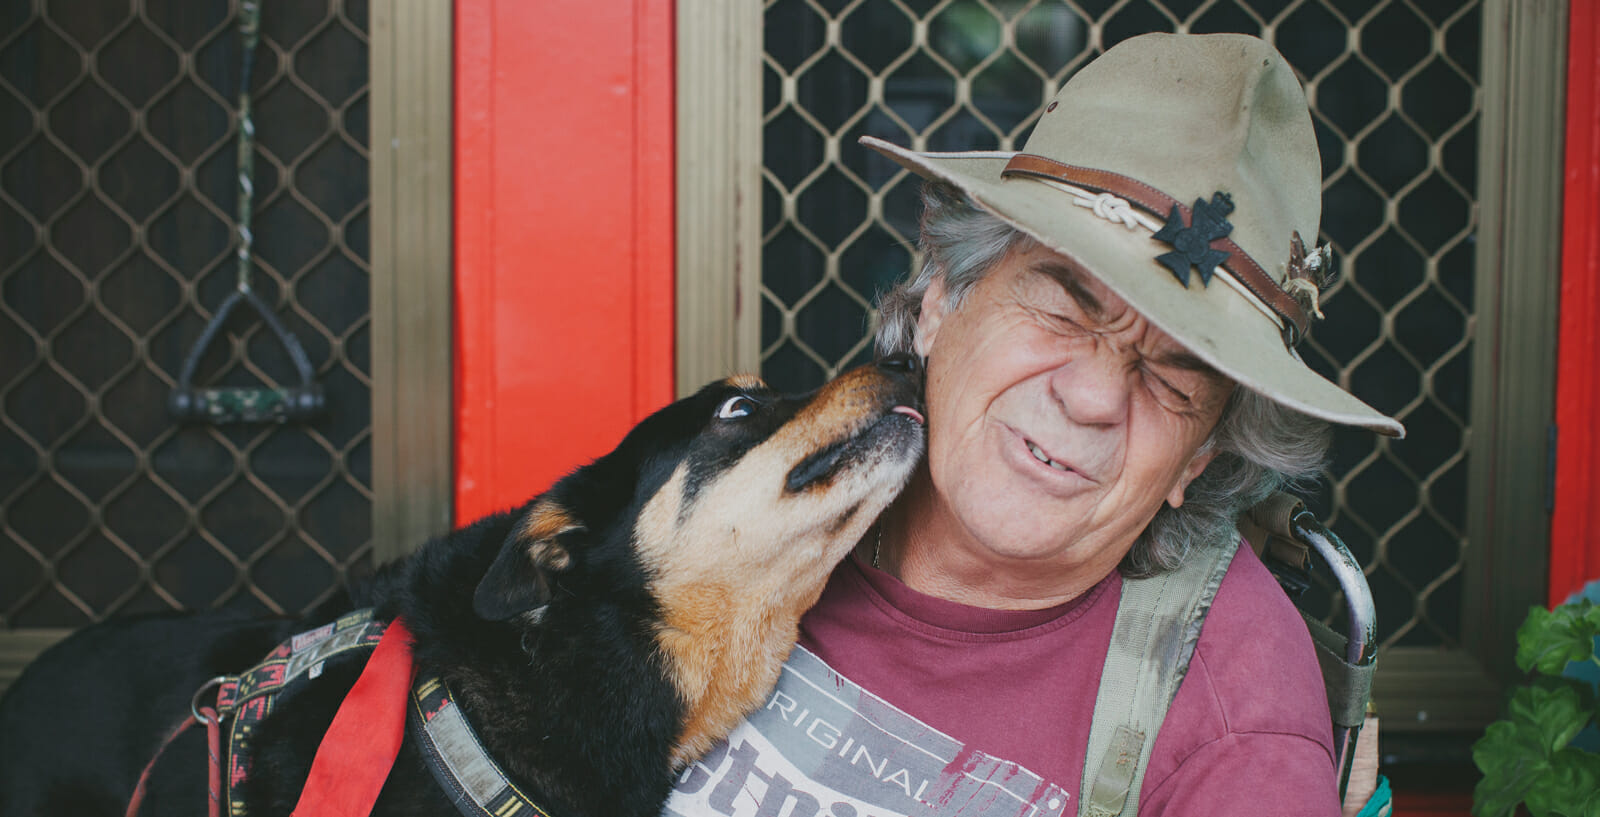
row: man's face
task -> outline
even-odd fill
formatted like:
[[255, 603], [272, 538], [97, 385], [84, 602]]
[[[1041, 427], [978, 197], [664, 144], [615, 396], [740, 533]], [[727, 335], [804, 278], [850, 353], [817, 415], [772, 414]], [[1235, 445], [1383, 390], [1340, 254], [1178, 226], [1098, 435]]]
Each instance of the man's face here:
[[937, 525], [978, 559], [1047, 560], [1053, 568], [1110, 572], [1163, 503], [1181, 505], [1185, 488], [1211, 458], [1197, 452], [1219, 419], [1233, 385], [1147, 321], [1102, 284], [1054, 252], [1040, 247], [1008, 255], [993, 267], [954, 311], [946, 311], [938, 284], [926, 294], [918, 324], [918, 351], [928, 356], [929, 466]]

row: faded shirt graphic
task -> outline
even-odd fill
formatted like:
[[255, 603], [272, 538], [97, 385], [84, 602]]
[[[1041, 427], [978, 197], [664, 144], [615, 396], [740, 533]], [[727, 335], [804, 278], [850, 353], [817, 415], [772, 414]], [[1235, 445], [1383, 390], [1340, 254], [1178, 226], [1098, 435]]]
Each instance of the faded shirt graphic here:
[[959, 815], [975, 817], [1048, 817], [1076, 812], [1066, 791], [1016, 764], [972, 750], [884, 702], [837, 673], [808, 650], [797, 646], [786, 663], [775, 691], [730, 737], [680, 776], [664, 813], [669, 817], [889, 817], [893, 815]]

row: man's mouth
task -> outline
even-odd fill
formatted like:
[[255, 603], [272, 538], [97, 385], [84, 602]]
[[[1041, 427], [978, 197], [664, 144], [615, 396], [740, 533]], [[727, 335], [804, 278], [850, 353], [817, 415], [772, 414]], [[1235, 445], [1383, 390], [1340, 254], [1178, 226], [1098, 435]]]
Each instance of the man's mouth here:
[[1028, 449], [1035, 459], [1057, 470], [1065, 472], [1074, 470], [1068, 466], [1052, 459], [1037, 445], [1031, 441], [1025, 441]]

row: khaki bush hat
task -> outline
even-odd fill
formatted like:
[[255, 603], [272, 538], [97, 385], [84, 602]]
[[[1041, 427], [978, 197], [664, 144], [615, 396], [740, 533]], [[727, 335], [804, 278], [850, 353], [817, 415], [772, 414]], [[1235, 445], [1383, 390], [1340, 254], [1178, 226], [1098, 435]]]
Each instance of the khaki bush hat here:
[[1080, 70], [1045, 109], [1021, 152], [919, 153], [867, 136], [860, 141], [922, 176], [952, 183], [998, 217], [1081, 265], [1158, 327], [1227, 377], [1290, 408], [1329, 421], [1403, 437], [1403, 426], [1311, 370], [1294, 349], [1319, 313], [1318, 294], [1333, 272], [1327, 249], [1314, 248], [1321, 214], [1320, 160], [1306, 99], [1292, 69], [1272, 47], [1258, 38], [1233, 34], [1195, 35], [1150, 34], [1125, 40]]

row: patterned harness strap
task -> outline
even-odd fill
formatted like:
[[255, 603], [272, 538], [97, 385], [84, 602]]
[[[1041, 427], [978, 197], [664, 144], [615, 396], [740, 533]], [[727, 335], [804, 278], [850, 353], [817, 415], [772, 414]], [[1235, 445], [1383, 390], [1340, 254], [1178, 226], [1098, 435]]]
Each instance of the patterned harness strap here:
[[[247, 817], [246, 804], [238, 797], [238, 786], [249, 776], [255, 730], [273, 711], [282, 694], [320, 677], [327, 660], [357, 651], [372, 652], [390, 625], [374, 619], [371, 608], [348, 613], [330, 624], [294, 636], [271, 651], [262, 662], [241, 674], [210, 679], [194, 696], [194, 714], [172, 736], [198, 721], [214, 732], [220, 722], [232, 719], [227, 738], [225, 796], [229, 817]], [[407, 727], [431, 773], [464, 817], [551, 817], [550, 813], [524, 794], [492, 759], [471, 728], [442, 678], [422, 675], [413, 683]], [[218, 692], [215, 707], [201, 706], [201, 698], [214, 687]], [[131, 817], [137, 813], [143, 786], [143, 781], [126, 814]], [[220, 759], [213, 752], [212, 773], [216, 778]]]
[[248, 777], [253, 753], [253, 742], [257, 726], [271, 714], [280, 696], [303, 681], [308, 682], [321, 676], [326, 660], [358, 651], [370, 652], [381, 639], [388, 623], [374, 620], [372, 609], [362, 609], [347, 614], [324, 626], [298, 634], [278, 646], [258, 665], [237, 676], [226, 676], [207, 683], [218, 687], [216, 709], [222, 719], [232, 716], [227, 743], [227, 804], [230, 817], [245, 817], [246, 804], [237, 796], [238, 785]]
[[[244, 817], [246, 806], [235, 794], [236, 788], [248, 775], [255, 727], [270, 714], [277, 698], [291, 687], [319, 677], [327, 660], [354, 651], [372, 651], [389, 625], [373, 619], [372, 609], [363, 609], [346, 614], [330, 624], [295, 635], [271, 651], [262, 662], [238, 675], [214, 677], [201, 686], [191, 698], [191, 714], [169, 732], [145, 767], [125, 811], [125, 817], [136, 817], [140, 810], [150, 775], [161, 756], [177, 737], [196, 724], [204, 724], [208, 731], [210, 816], [219, 817], [221, 801], [227, 800], [229, 817]], [[227, 741], [226, 776], [222, 775], [221, 723], [233, 717]], [[203, 698], [215, 688], [217, 697], [214, 705], [203, 704]]]

